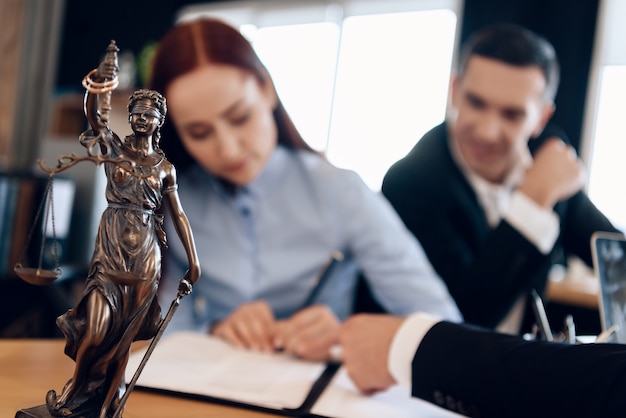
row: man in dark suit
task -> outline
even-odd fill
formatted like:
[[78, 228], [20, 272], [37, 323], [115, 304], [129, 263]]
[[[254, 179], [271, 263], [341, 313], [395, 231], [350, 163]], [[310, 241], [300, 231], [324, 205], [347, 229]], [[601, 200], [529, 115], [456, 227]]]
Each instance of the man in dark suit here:
[[551, 265], [565, 262], [568, 255], [576, 255], [591, 265], [590, 237], [595, 230], [616, 231], [615, 227], [593, 204], [583, 192], [585, 170], [563, 133], [547, 125], [555, 109], [553, 101], [558, 86], [559, 68], [554, 49], [545, 39], [521, 27], [501, 24], [485, 28], [470, 38], [461, 51], [458, 71], [451, 84], [451, 105], [447, 120], [427, 133], [405, 157], [393, 165], [384, 178], [382, 191], [420, 242], [436, 270], [445, 281], [467, 322], [512, 333], [520, 332], [528, 291], [534, 288], [542, 295]]
[[343, 363], [355, 385], [365, 393], [371, 394], [385, 389], [397, 383], [411, 386], [411, 395], [467, 416], [489, 418], [619, 417], [626, 415], [626, 344], [595, 344], [573, 345], [562, 343], [524, 340], [520, 337], [497, 333], [469, 325], [440, 322], [430, 316], [418, 313], [406, 318], [383, 315], [361, 314], [349, 318], [340, 329]]

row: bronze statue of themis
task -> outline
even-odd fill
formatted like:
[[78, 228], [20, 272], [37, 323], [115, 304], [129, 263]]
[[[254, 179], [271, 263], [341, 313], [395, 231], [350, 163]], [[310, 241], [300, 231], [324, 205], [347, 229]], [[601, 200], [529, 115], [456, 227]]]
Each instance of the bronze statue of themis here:
[[[45, 404], [18, 412], [16, 417], [52, 417], [117, 418], [121, 416], [126, 400], [140, 372], [182, 298], [191, 292], [192, 285], [200, 278], [200, 266], [191, 229], [178, 197], [175, 167], [169, 162], [160, 147], [160, 130], [167, 112], [166, 100], [159, 92], [143, 89], [132, 92], [128, 104], [128, 117], [132, 133], [122, 139], [108, 127], [111, 92], [117, 85], [117, 46], [111, 40], [102, 63], [83, 78], [85, 93], [84, 112], [91, 128], [80, 134], [79, 141], [86, 149], [86, 156], [62, 155], [56, 167], [49, 168], [40, 160], [40, 167], [52, 176], [82, 161], [89, 161], [104, 166], [107, 181], [105, 193], [108, 205], [102, 214], [83, 293], [76, 306], [56, 319], [66, 339], [65, 353], [75, 361], [74, 372], [60, 392], [51, 389], [45, 397]], [[180, 281], [178, 295], [163, 319], [156, 295], [161, 272], [161, 250], [166, 247], [166, 237], [162, 227], [163, 217], [158, 211], [163, 201], [188, 256], [189, 269]], [[132, 341], [153, 339], [146, 356], [129, 385], [125, 381], [125, 371]], [[15, 268], [17, 274], [29, 283], [44, 284], [53, 281], [60, 272], [22, 266], [18, 263]]]

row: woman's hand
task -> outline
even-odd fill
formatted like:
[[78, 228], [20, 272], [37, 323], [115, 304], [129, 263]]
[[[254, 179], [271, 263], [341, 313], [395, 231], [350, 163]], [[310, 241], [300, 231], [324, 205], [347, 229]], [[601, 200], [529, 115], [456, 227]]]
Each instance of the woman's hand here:
[[330, 348], [338, 342], [340, 323], [338, 319], [330, 309], [324, 305], [316, 305], [300, 311], [287, 320], [279, 321], [276, 328], [276, 332], [274, 336], [274, 347], [295, 355], [304, 359], [317, 361], [331, 359]]
[[272, 311], [269, 305], [264, 301], [260, 300], [241, 305], [229, 316], [215, 325], [211, 330], [211, 334], [221, 338], [235, 346], [254, 350], [267, 352], [274, 351], [273, 338], [276, 322]]

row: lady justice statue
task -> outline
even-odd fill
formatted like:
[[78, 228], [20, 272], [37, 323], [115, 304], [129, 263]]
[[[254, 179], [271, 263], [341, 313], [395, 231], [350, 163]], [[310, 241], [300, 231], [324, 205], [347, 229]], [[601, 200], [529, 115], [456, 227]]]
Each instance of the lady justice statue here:
[[110, 94], [117, 84], [117, 48], [113, 40], [102, 63], [82, 80], [86, 91], [84, 109], [90, 128], [78, 138], [87, 150], [87, 156], [79, 157], [73, 154], [61, 156], [57, 167], [50, 169], [40, 166], [52, 175], [85, 160], [104, 165], [107, 180], [106, 195], [108, 206], [102, 214], [83, 294], [76, 306], [58, 318], [56, 322], [66, 337], [65, 353], [75, 361], [75, 371], [60, 393], [50, 389], [46, 397], [45, 414], [25, 416], [80, 417], [120, 417], [126, 398], [125, 370], [132, 341], [153, 338], [155, 344], [175, 309], [174, 304], [163, 321], [156, 295], [161, 272], [161, 247], [166, 247], [166, 238], [162, 226], [162, 216], [156, 213], [164, 201], [188, 256], [189, 268], [179, 285], [179, 298], [189, 293], [200, 276], [200, 268], [192, 232], [178, 197], [175, 167], [169, 162], [159, 146], [160, 132], [167, 111], [165, 98], [156, 91], [142, 89], [131, 94], [128, 105], [129, 121], [133, 133], [121, 139], [109, 127]]

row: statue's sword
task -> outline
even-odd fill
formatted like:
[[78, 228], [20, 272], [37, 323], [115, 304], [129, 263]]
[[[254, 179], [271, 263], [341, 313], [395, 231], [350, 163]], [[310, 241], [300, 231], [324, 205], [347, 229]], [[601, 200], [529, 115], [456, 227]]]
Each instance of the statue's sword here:
[[180, 282], [177, 294], [175, 298], [172, 302], [166, 315], [162, 320], [157, 331], [150, 344], [131, 380], [128, 384], [125, 392], [118, 405], [112, 418], [120, 418], [128, 397], [134, 388], [137, 381], [140, 375], [156, 346], [173, 315], [180, 304], [181, 299], [191, 293], [192, 289], [192, 284], [183, 277]]

